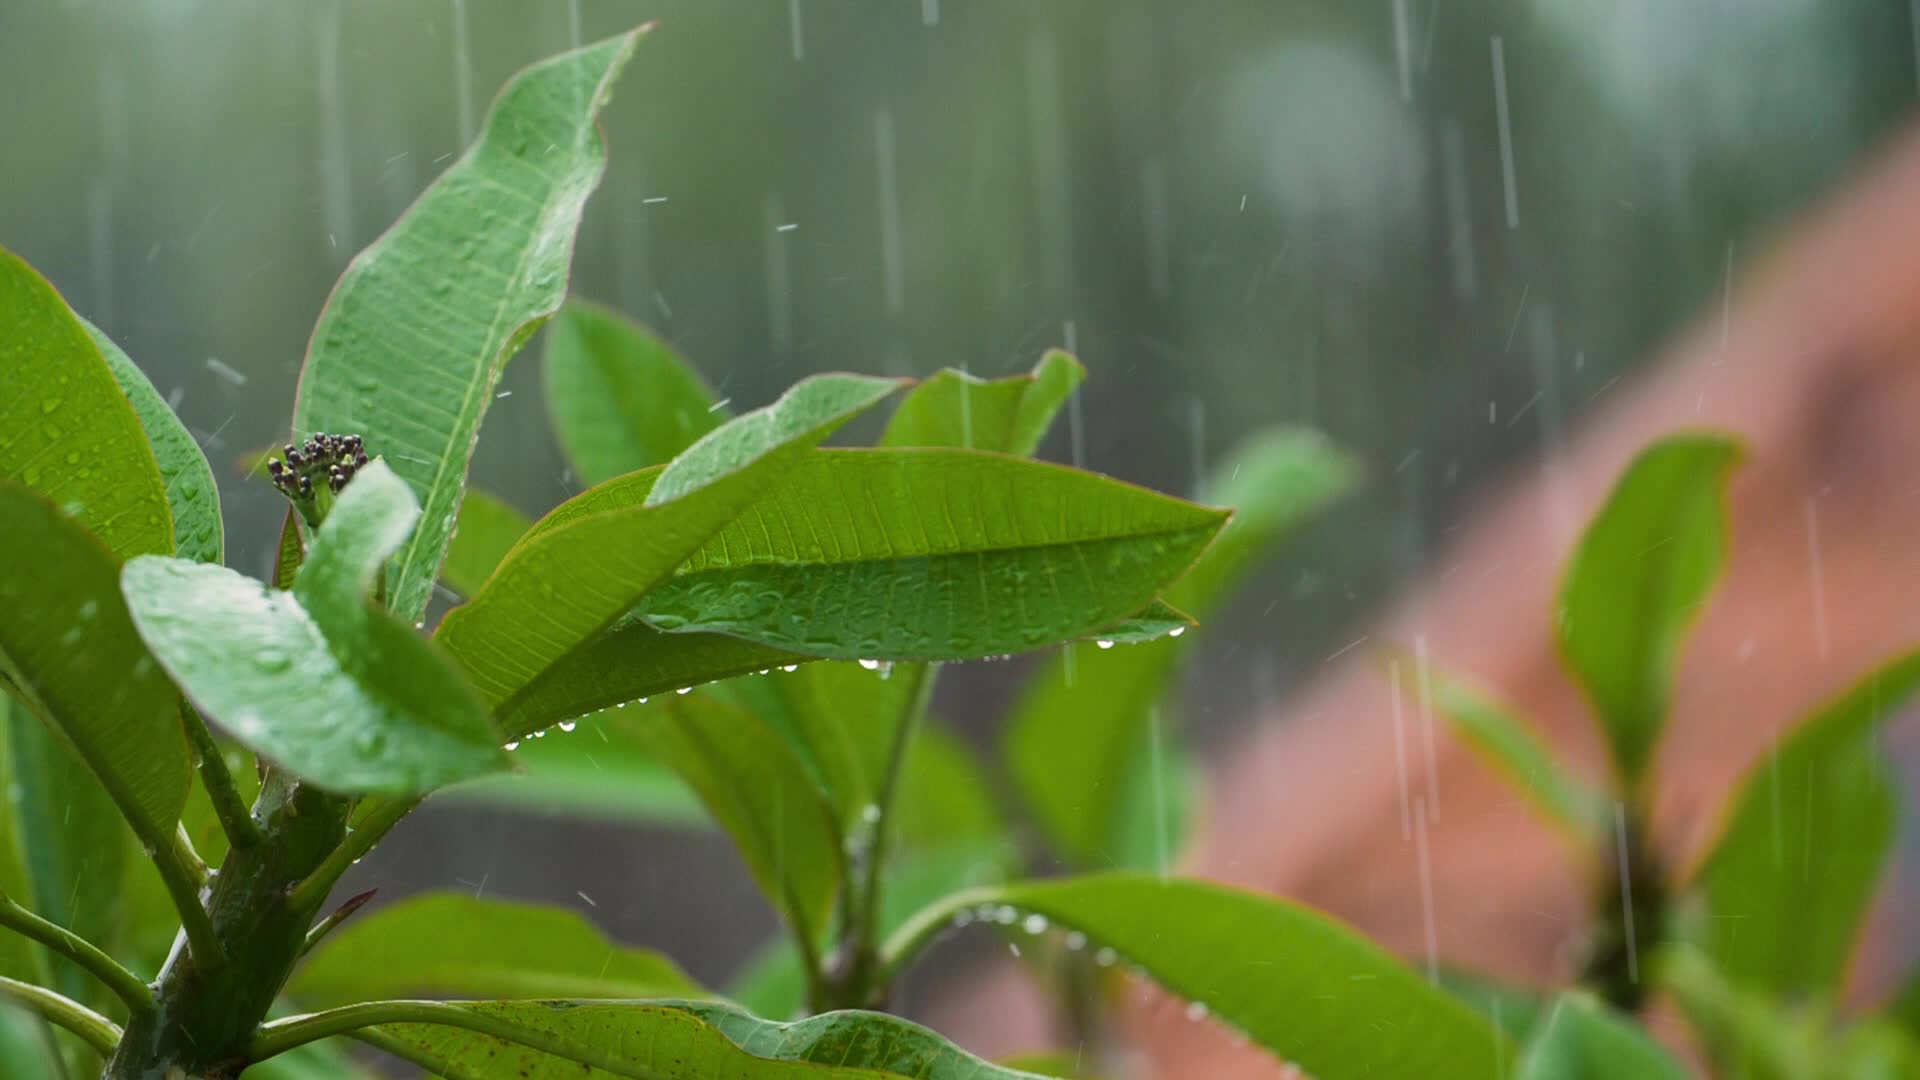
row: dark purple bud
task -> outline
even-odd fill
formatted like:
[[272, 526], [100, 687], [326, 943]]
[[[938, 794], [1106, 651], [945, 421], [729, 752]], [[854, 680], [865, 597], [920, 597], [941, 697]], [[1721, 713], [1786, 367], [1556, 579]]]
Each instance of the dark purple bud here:
[[284, 464], [277, 458], [268, 459], [267, 466], [267, 470], [270, 475], [276, 479], [281, 476], [284, 470]]
[[369, 460], [367, 456], [363, 451], [356, 454], [353, 464], [355, 468], [363, 467], [367, 465]]

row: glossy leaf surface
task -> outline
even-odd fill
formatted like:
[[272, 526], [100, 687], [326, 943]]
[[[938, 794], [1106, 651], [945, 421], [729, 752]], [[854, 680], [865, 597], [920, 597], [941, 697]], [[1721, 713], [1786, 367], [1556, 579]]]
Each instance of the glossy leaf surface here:
[[102, 331], [81, 320], [142, 425], [158, 465], [171, 514], [175, 555], [195, 561], [221, 563], [224, 550], [224, 531], [218, 489], [211, 467], [201, 448], [143, 372]]
[[665, 464], [729, 417], [699, 376], [673, 349], [645, 328], [608, 309], [572, 299], [554, 320], [546, 335], [545, 370], [547, 401], [556, 433], [581, 483], [591, 486], [648, 466]]
[[943, 447], [989, 450], [1021, 458], [1034, 454], [1058, 412], [1085, 378], [1085, 368], [1069, 353], [1050, 349], [1030, 373], [985, 381], [961, 371], [946, 369], [923, 381], [902, 399], [878, 445], [886, 447]]

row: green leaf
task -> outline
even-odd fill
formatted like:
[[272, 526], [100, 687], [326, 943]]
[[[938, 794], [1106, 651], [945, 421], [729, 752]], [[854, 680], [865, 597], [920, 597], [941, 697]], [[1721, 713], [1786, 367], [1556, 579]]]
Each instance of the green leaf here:
[[170, 509], [174, 540], [173, 554], [200, 562], [219, 563], [223, 560], [224, 531], [218, 489], [211, 467], [200, 446], [140, 369], [99, 328], [80, 320], [136, 414], [156, 459]]
[[[1591, 839], [1607, 827], [1608, 804], [1604, 794], [1566, 772], [1523, 720], [1466, 682], [1437, 672], [1427, 674], [1434, 709], [1450, 720], [1466, 744], [1528, 795], [1547, 818], [1578, 839]], [[1419, 693], [1412, 673], [1398, 667], [1409, 695]]]
[[824, 930], [842, 878], [841, 832], [830, 805], [784, 739], [753, 715], [703, 694], [659, 702], [645, 708], [630, 709], [609, 724], [681, 777], [698, 794], [714, 820], [729, 833], [758, 884], [798, 935], [812, 939]]
[[0, 1060], [8, 1063], [10, 1080], [62, 1080], [64, 1073], [52, 1054], [49, 1026], [38, 1016], [0, 1001]]
[[[1001, 753], [1018, 792], [1049, 844], [1075, 866], [1109, 866], [1114, 854], [1111, 844], [1129, 781], [1139, 770], [1132, 756], [1142, 741], [1150, 708], [1164, 697], [1196, 635], [1185, 635], [1121, 647], [1101, 648], [1095, 643], [1071, 645], [1039, 669], [1021, 690], [1004, 729]], [[1235, 517], [1189, 572], [1162, 595], [1166, 601], [1204, 621], [1268, 549], [1298, 523], [1350, 489], [1359, 474], [1356, 464], [1314, 433], [1279, 429], [1258, 434], [1222, 461], [1206, 489], [1207, 502], [1235, 507]]]
[[617, 720], [618, 708], [582, 717], [571, 734], [555, 728], [544, 737], [521, 742], [514, 756], [517, 772], [487, 777], [454, 786], [436, 796], [436, 801], [469, 801], [639, 825], [706, 829], [714, 824], [697, 797], [675, 773], [661, 764], [631, 739]]
[[863, 1080], [1025, 1080], [1026, 1076], [975, 1058], [919, 1025], [878, 1013], [832, 1013], [788, 1025], [775, 1024], [721, 1005], [691, 1002], [639, 1002], [544, 1001], [431, 1005], [437, 1023], [386, 1024], [363, 1033], [374, 1045], [452, 1080], [547, 1080], [618, 1077], [645, 1080]]
[[1524, 1080], [1686, 1080], [1693, 1074], [1628, 1018], [1612, 1012], [1591, 995], [1577, 991], [1562, 995], [1529, 1043], [1517, 1077]]
[[665, 464], [729, 417], [687, 362], [647, 329], [609, 309], [572, 299], [547, 331], [545, 358], [546, 392], [554, 428], [577, 476], [589, 486], [650, 466]]
[[1176, 863], [1185, 848], [1197, 807], [1202, 803], [1204, 769], [1181, 743], [1171, 738], [1162, 724], [1151, 723], [1135, 728], [1139, 742], [1127, 753], [1128, 768], [1123, 774], [1105, 851], [1113, 869], [1150, 871], [1164, 874]]
[[904, 664], [875, 671], [851, 662], [817, 663], [764, 680], [736, 681], [715, 689], [767, 722], [784, 736], [825, 792], [843, 824], [855, 822], [878, 797], [895, 730], [921, 698], [929, 672], [925, 665]]
[[367, 596], [384, 561], [406, 537], [420, 511], [406, 485], [379, 461], [363, 468], [333, 505], [290, 592], [276, 591], [223, 567], [149, 556], [128, 563], [122, 584], [143, 638], [193, 702], [243, 744], [324, 788], [345, 793], [420, 794], [454, 781], [505, 767], [507, 762], [478, 699], [432, 645], [370, 603]]
[[1008, 826], [1002, 815], [990, 780], [968, 746], [939, 726], [929, 723], [920, 726], [908, 748], [904, 768], [891, 817], [897, 847], [905, 852], [939, 848], [957, 843], [997, 840], [1008, 835]]
[[273, 588], [283, 590], [291, 588], [306, 557], [305, 544], [301, 534], [301, 527], [297, 511], [290, 505], [284, 516], [275, 551], [271, 584]]
[[474, 598], [444, 618], [436, 634], [495, 708], [505, 716], [514, 713], [514, 696], [577, 650], [590, 645], [715, 534], [840, 425], [897, 389], [898, 381], [826, 374], [801, 381], [772, 405], [736, 419], [710, 433], [663, 470], [629, 475], [583, 492], [536, 523]]
[[349, 923], [315, 949], [289, 982], [286, 993], [307, 1007], [328, 1008], [371, 999], [426, 992], [438, 997], [520, 999], [555, 997], [607, 998], [698, 997], [705, 994], [673, 961], [654, 951], [618, 945], [580, 915], [559, 908], [470, 897], [464, 894], [434, 893], [407, 899]]
[[1209, 1015], [1321, 1080], [1394, 1076], [1471, 1080], [1493, 1076], [1512, 1055], [1511, 1045], [1462, 1004], [1417, 976], [1393, 957], [1342, 923], [1292, 902], [1195, 881], [1131, 874], [1106, 874], [972, 890], [928, 908], [891, 938], [884, 953], [896, 965], [964, 913], [1032, 929], [1049, 926], [1083, 935], [1099, 961], [1122, 958], [1171, 991], [1194, 1002], [1193, 1016]]
[[389, 577], [390, 608], [409, 623], [423, 614], [447, 547], [479, 426], [504, 363], [563, 302], [575, 236], [584, 204], [601, 177], [607, 152], [595, 119], [643, 31], [633, 31], [533, 65], [512, 78], [492, 105], [478, 140], [433, 183], [380, 239], [357, 255], [334, 288], [313, 332], [294, 412], [295, 439], [323, 431], [361, 433], [371, 455], [385, 456], [413, 490], [423, 507], [422, 523], [395, 557]]
[[1197, 622], [1190, 616], [1157, 599], [1146, 608], [1118, 623], [1101, 629], [1092, 636], [1096, 642], [1103, 641], [1119, 644], [1139, 644], [1171, 637], [1177, 637], [1198, 626]]
[[1672, 672], [1680, 643], [1719, 575], [1725, 552], [1725, 487], [1741, 451], [1732, 439], [1715, 435], [1685, 435], [1666, 438], [1641, 453], [1631, 464], [1576, 548], [1561, 590], [1558, 621], [1560, 651], [1598, 713], [1618, 775], [1630, 790], [1638, 784], [1665, 723]]
[[456, 530], [451, 540], [440, 576], [453, 590], [469, 596], [478, 591], [530, 525], [529, 519], [498, 498], [481, 491], [469, 490], [462, 501]]
[[1718, 967], [1737, 982], [1788, 995], [1839, 991], [1871, 900], [1892, 848], [1898, 816], [1898, 792], [1876, 749], [1879, 725], [1900, 712], [1920, 685], [1920, 652], [1893, 660], [1817, 710], [1751, 769], [1732, 801], [1727, 824], [1699, 875], [1709, 908], [1704, 945]]
[[[24, 704], [83, 760], [146, 846], [169, 846], [191, 783], [189, 752], [176, 710], [177, 694], [137, 635], [119, 590], [120, 562], [94, 536], [37, 494], [0, 480], [0, 616], [0, 671], [16, 688]], [[116, 389], [113, 403], [125, 405]]]
[[823, 450], [794, 463], [778, 486], [724, 527], [668, 580], [647, 594], [638, 608], [652, 625], [673, 632], [723, 632], [781, 648], [839, 659], [926, 660], [972, 659], [1030, 649], [1092, 633], [1145, 607], [1198, 556], [1228, 515], [1090, 473], [969, 450]]
[[99, 538], [116, 562], [139, 553], [171, 553], [174, 540], [166, 487], [145, 431], [86, 327], [45, 279], [13, 254], [0, 247], [0, 433], [0, 481], [16, 481], [38, 493]]
[[1472, 1008], [1499, 1032], [1522, 1043], [1528, 1041], [1553, 1004], [1544, 995], [1548, 992], [1499, 982], [1490, 978], [1443, 967], [1438, 972], [1439, 986]]
[[988, 450], [1025, 458], [1036, 451], [1057, 412], [1085, 378], [1085, 368], [1066, 351], [1049, 350], [1029, 374], [984, 381], [962, 371], [945, 369], [920, 384], [900, 402], [879, 443], [884, 447], [940, 447]]

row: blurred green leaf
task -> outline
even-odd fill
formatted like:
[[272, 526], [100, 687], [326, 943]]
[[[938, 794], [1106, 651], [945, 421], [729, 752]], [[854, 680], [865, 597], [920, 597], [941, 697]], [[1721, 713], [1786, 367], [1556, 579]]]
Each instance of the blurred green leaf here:
[[1658, 954], [1654, 965], [1656, 984], [1680, 1007], [1707, 1059], [1719, 1074], [1749, 1080], [1840, 1080], [1847, 1075], [1832, 1037], [1829, 1005], [1815, 1001], [1794, 1009], [1766, 994], [1732, 986], [1704, 952], [1683, 944], [1670, 944]]
[[1193, 827], [1196, 808], [1203, 804], [1204, 769], [1192, 754], [1150, 715], [1150, 723], [1135, 728], [1136, 744], [1129, 749], [1106, 845], [1107, 863], [1112, 869], [1148, 871], [1164, 874], [1177, 863]]
[[791, 475], [795, 463], [837, 427], [897, 389], [898, 381], [846, 375], [823, 375], [803, 380], [770, 406], [735, 419], [702, 439], [663, 470], [632, 474], [587, 490], [538, 521], [473, 599], [444, 618], [436, 634], [491, 704], [504, 716], [515, 713], [515, 696], [574, 652], [591, 645], [771, 485]]
[[1719, 575], [1725, 551], [1725, 487], [1741, 451], [1732, 439], [1715, 435], [1681, 435], [1666, 438], [1645, 450], [1631, 463], [1578, 545], [1563, 582], [1557, 621], [1561, 653], [1594, 706], [1610, 746], [1617, 775], [1631, 792], [1642, 777], [1666, 720], [1673, 666], [1682, 640]]
[[63, 1080], [62, 1066], [54, 1059], [49, 1027], [34, 1014], [5, 1003], [0, 1003], [0, 1061], [7, 1064], [9, 1080]]
[[122, 582], [142, 636], [197, 706], [241, 743], [322, 787], [341, 792], [419, 794], [456, 780], [503, 768], [508, 764], [478, 699], [431, 644], [371, 604], [367, 596], [384, 561], [406, 538], [420, 512], [405, 484], [379, 461], [363, 467], [334, 504], [290, 593], [273, 590], [226, 568], [146, 555], [129, 563]]
[[881, 1013], [838, 1012], [790, 1024], [775, 1024], [723, 1005], [687, 1002], [536, 1001], [431, 1005], [437, 1023], [388, 1024], [360, 1033], [378, 1047], [439, 1074], [471, 1080], [554, 1080], [585, 1075], [643, 1077], [652, 1080], [864, 1080], [1022, 1080], [1025, 1076], [972, 1057], [925, 1028]]
[[545, 357], [546, 394], [553, 425], [576, 475], [588, 487], [652, 465], [664, 465], [729, 417], [689, 364], [649, 330], [613, 311], [577, 300], [570, 300], [547, 331]]
[[960, 450], [826, 450], [797, 461], [773, 490], [724, 527], [670, 578], [643, 598], [639, 609], [650, 623], [665, 630], [726, 632], [777, 647], [838, 659], [921, 660], [970, 659], [1030, 649], [1091, 633], [1146, 607], [1162, 587], [1185, 570], [1218, 530], [1227, 515], [1100, 476], [1055, 466]]
[[[36, 493], [0, 480], [0, 599], [0, 670], [32, 712], [83, 760], [147, 847], [169, 847], [191, 784], [189, 751], [176, 711], [177, 693], [140, 640], [121, 597], [119, 560], [88, 532]], [[116, 406], [126, 401], [114, 390]]]
[[962, 914], [981, 913], [1028, 930], [1051, 927], [1082, 934], [1098, 960], [1118, 958], [1136, 966], [1164, 988], [1193, 1002], [1192, 1016], [1212, 1016], [1320, 1080], [1413, 1075], [1432, 1080], [1479, 1080], [1494, 1075], [1514, 1054], [1508, 1042], [1464, 1005], [1421, 979], [1391, 955], [1334, 919], [1292, 902], [1195, 881], [1134, 874], [1103, 874], [970, 890], [924, 910], [889, 940], [885, 953], [894, 965], [904, 961]]
[[530, 520], [500, 499], [481, 491], [468, 490], [462, 501], [457, 526], [451, 539], [440, 575], [449, 587], [469, 597], [478, 591], [530, 525]]
[[[1002, 739], [1001, 754], [1024, 803], [1053, 849], [1078, 868], [1110, 866], [1115, 822], [1137, 763], [1133, 761], [1150, 708], [1164, 697], [1194, 636], [1185, 636], [1101, 649], [1096, 642], [1070, 645], [1031, 676], [1012, 709]], [[1205, 621], [1265, 550], [1301, 521], [1347, 491], [1357, 479], [1357, 465], [1316, 434], [1276, 429], [1255, 436], [1221, 462], [1205, 491], [1204, 502], [1235, 507], [1235, 517], [1185, 576], [1161, 594], [1164, 602]]]
[[[1522, 719], [1466, 681], [1435, 671], [1426, 673], [1434, 709], [1448, 719], [1466, 744], [1533, 800], [1540, 812], [1576, 839], [1587, 840], [1602, 834], [1608, 825], [1609, 804], [1604, 794], [1568, 773]], [[1419, 677], [1410, 660], [1395, 661], [1394, 675], [1401, 680], [1404, 694], [1411, 699], [1421, 691], [1415, 682]]]
[[1524, 1044], [1548, 1013], [1553, 1001], [1548, 999], [1551, 992], [1501, 983], [1490, 978], [1442, 967], [1438, 973], [1440, 986], [1478, 1013], [1502, 1035]]
[[1008, 825], [1002, 814], [990, 780], [977, 761], [971, 748], [937, 724], [923, 724], [908, 748], [902, 777], [892, 810], [892, 825], [898, 850], [911, 852], [944, 847], [958, 843], [1000, 839], [1008, 835]]
[[82, 319], [81, 323], [99, 351], [143, 427], [164, 484], [171, 517], [174, 540], [173, 553], [183, 558], [218, 564], [223, 560], [224, 532], [218, 488], [211, 467], [200, 446], [144, 374], [101, 330]]
[[478, 428], [504, 363], [564, 300], [574, 237], [584, 204], [601, 177], [607, 152], [595, 119], [643, 31], [635, 31], [532, 65], [511, 79], [493, 104], [479, 137], [376, 242], [357, 255], [335, 287], [313, 332], [294, 410], [295, 438], [328, 431], [364, 435], [370, 455], [387, 457], [424, 507], [421, 523], [394, 560], [388, 582], [389, 608], [409, 623], [422, 617], [443, 558], [461, 499]]
[[354, 920], [323, 941], [299, 967], [284, 992], [305, 1006], [318, 1009], [392, 996], [427, 993], [437, 997], [517, 999], [560, 997], [600, 998], [699, 997], [705, 994], [671, 959], [651, 950], [620, 946], [578, 914], [559, 908], [435, 892], [407, 899]]
[[751, 713], [704, 695], [673, 698], [645, 708], [630, 709], [609, 723], [678, 775], [697, 793], [715, 821], [732, 837], [755, 880], [798, 935], [812, 938], [823, 932], [841, 881], [842, 857], [841, 832], [830, 805], [785, 741]]
[[1157, 599], [1146, 608], [1120, 622], [1089, 635], [1097, 643], [1103, 641], [1118, 644], [1139, 644], [1171, 637], [1178, 637], [1199, 625], [1193, 618]]
[[708, 829], [714, 824], [700, 801], [679, 776], [656, 760], [631, 738], [617, 720], [617, 708], [579, 718], [572, 733], [553, 728], [545, 738], [530, 738], [520, 743], [514, 755], [515, 772], [486, 777], [453, 786], [436, 796], [436, 801], [470, 801], [647, 826]]
[[734, 975], [725, 996], [755, 1015], [772, 1019], [795, 1018], [804, 1015], [808, 991], [805, 971], [798, 948], [789, 935], [782, 933], [769, 940], [756, 950]]
[[941, 447], [989, 450], [1022, 458], [1034, 454], [1057, 413], [1085, 377], [1085, 369], [1072, 355], [1057, 349], [1048, 351], [1030, 373], [985, 381], [958, 370], [945, 369], [920, 383], [900, 402], [879, 443], [883, 447]]
[[0, 481], [15, 481], [39, 494], [99, 539], [117, 562], [137, 554], [173, 552], [174, 536], [167, 490], [145, 430], [87, 328], [43, 277], [11, 252], [0, 250], [0, 400], [0, 430], [8, 434], [0, 444]]
[[1732, 800], [1725, 828], [1701, 869], [1700, 880], [1709, 907], [1703, 944], [1719, 969], [1737, 983], [1788, 995], [1837, 994], [1860, 933], [1860, 927], [1894, 843], [1899, 798], [1887, 766], [1880, 760], [1876, 737], [1880, 724], [1904, 708], [1920, 683], [1920, 654], [1910, 654], [1890, 662], [1808, 717], [1750, 770]]
[[[30, 872], [30, 857], [26, 849], [28, 840], [21, 813], [13, 799], [0, 799], [0, 893], [17, 898], [30, 906], [35, 893], [34, 880]], [[40, 985], [47, 985], [46, 954], [40, 946], [22, 935], [0, 932], [0, 976]], [[0, 791], [12, 791], [15, 777], [23, 767], [13, 750], [13, 732], [17, 729], [39, 726], [4, 690], [0, 690]]]
[[1613, 1012], [1584, 991], [1563, 994], [1534, 1032], [1516, 1077], [1522, 1080], [1690, 1080], [1690, 1070], [1661, 1047], [1631, 1019]]

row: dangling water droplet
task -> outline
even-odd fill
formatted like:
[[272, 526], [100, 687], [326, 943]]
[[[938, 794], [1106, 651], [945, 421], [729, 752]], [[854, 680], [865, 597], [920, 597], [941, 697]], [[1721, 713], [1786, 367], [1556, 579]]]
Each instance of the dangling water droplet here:
[[645, 705], [649, 699], [647, 697], [641, 697], [634, 703], [640, 705]]
[[1022, 923], [1022, 928], [1027, 934], [1036, 935], [1044, 932], [1048, 926], [1048, 920], [1045, 916], [1036, 913], [1028, 915]]
[[863, 668], [870, 671], [874, 671], [880, 669], [881, 661], [874, 659], [860, 659], [856, 662]]
[[1104, 650], [1114, 648], [1115, 642], [1111, 640], [1101, 639], [1096, 641], [1097, 648]]
[[1168, 632], [1168, 637], [1176, 638], [1184, 634], [1187, 628], [1184, 626], [1176, 626]]
[[676, 694], [681, 695], [686, 695], [692, 692], [693, 687], [683, 687], [676, 690]]
[[797, 672], [799, 665], [797, 664], [790, 664], [782, 667], [782, 671], [789, 673]]
[[517, 750], [521, 743], [518, 740], [507, 741], [503, 746], [503, 749], [509, 752]]
[[1209, 1015], [1210, 1009], [1204, 1002], [1194, 1001], [1187, 1006], [1185, 1013], [1187, 1020], [1197, 1022], [1203, 1020]]
[[576, 730], [577, 725], [577, 721], [568, 720], [566, 721], [561, 721], [558, 725], [560, 731], [564, 733], [570, 733]]
[[1065, 947], [1070, 951], [1077, 952], [1085, 948], [1088, 940], [1084, 932], [1074, 931], [1066, 935], [1064, 942]]
[[1094, 960], [1097, 965], [1103, 967], [1111, 966], [1117, 959], [1117, 953], [1111, 947], [1102, 947], [1095, 953]]
[[1018, 919], [1018, 914], [1011, 905], [1003, 905], [994, 910], [994, 921], [1004, 925], [1011, 925]]
[[545, 737], [546, 733], [546, 729], [540, 729], [531, 733], [531, 737], [534, 739], [541, 739]]

